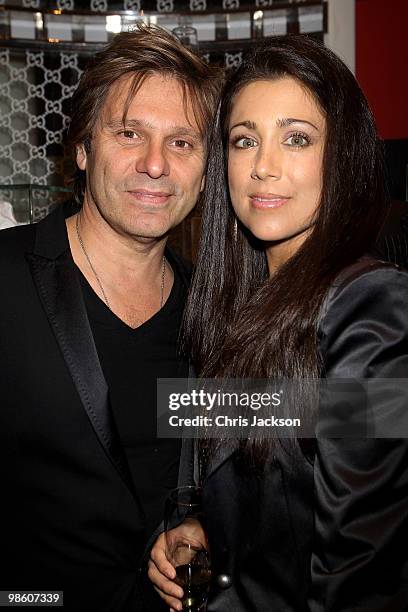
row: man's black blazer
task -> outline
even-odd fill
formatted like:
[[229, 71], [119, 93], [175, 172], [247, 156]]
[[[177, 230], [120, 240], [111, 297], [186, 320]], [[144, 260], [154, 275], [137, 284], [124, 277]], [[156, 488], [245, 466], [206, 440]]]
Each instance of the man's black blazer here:
[[143, 607], [139, 590], [139, 555], [144, 543], [143, 512], [133, 486], [126, 460], [109, 408], [108, 389], [100, 365], [83, 301], [78, 273], [70, 253], [63, 212], [61, 208], [36, 225], [0, 231], [0, 394], [0, 590], [64, 590], [64, 610], [109, 612], [151, 610]]

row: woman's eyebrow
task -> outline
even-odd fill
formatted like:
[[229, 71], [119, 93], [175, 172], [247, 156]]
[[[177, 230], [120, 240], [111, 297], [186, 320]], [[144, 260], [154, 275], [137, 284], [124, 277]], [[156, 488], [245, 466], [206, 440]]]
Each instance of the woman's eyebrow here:
[[248, 128], [246, 129], [251, 129], [255, 130], [256, 128], [256, 123], [252, 121], [246, 120], [245, 121], [241, 121], [231, 126], [230, 131], [235, 128], [241, 126]]
[[[283, 118], [277, 120], [276, 123], [277, 127], [282, 128], [288, 127], [294, 123], [304, 123], [309, 125], [315, 129], [315, 130], [319, 131], [319, 128], [311, 122], [305, 119], [293, 118]], [[242, 126], [248, 129], [256, 130], [257, 124], [254, 122], [249, 120], [245, 120], [237, 123], [230, 127], [230, 131], [235, 128]]]
[[278, 119], [276, 123], [278, 127], [283, 128], [288, 127], [294, 123], [305, 123], [309, 125], [315, 129], [315, 130], [319, 131], [319, 128], [311, 122], [307, 120], [303, 119], [293, 118], [281, 118], [283, 119]]

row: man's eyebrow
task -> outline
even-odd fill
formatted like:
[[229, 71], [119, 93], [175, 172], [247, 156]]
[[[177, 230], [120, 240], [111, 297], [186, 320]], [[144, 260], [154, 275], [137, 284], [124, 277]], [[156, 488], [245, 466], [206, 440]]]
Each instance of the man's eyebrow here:
[[[294, 123], [305, 123], [309, 125], [318, 131], [319, 131], [318, 127], [308, 120], [295, 118], [281, 118], [283, 119], [278, 119], [276, 123], [277, 127], [282, 128], [288, 127]], [[257, 124], [253, 121], [245, 120], [233, 125], [230, 129], [230, 131], [235, 128], [241, 126], [254, 130], [257, 128]]]
[[125, 127], [143, 127], [141, 126], [149, 127], [148, 122], [143, 122], [139, 120], [133, 119], [134, 120], [128, 119], [124, 121], [122, 117], [120, 118], [112, 119], [105, 123], [103, 127], [110, 129], [117, 129]]
[[[122, 128], [129, 129], [145, 128], [154, 130], [155, 126], [148, 121], [136, 119], [126, 119], [124, 123], [122, 118], [117, 118], [109, 121], [104, 124], [104, 127], [111, 130], [114, 130]], [[202, 139], [201, 135], [198, 129], [190, 128], [184, 125], [180, 126], [178, 125], [171, 125], [167, 128], [169, 133], [181, 136], [189, 136], [197, 140], [201, 141]]]

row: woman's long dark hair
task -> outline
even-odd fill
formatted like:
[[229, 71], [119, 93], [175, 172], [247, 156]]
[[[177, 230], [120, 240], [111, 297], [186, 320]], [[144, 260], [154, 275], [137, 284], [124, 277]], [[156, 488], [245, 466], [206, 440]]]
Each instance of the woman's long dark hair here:
[[[202, 232], [196, 269], [186, 308], [183, 330], [184, 345], [201, 376], [233, 378], [263, 378], [274, 377], [317, 378], [323, 375], [319, 359], [316, 334], [318, 314], [331, 282], [342, 269], [368, 251], [377, 237], [387, 211], [384, 187], [382, 147], [369, 106], [353, 75], [336, 55], [316, 41], [302, 35], [274, 36], [252, 51], [237, 71], [227, 79], [214, 128], [208, 163], [203, 211]], [[257, 80], [277, 79], [286, 76], [293, 77], [312, 94], [326, 118], [326, 138], [323, 160], [322, 192], [314, 226], [309, 236], [293, 257], [269, 278], [264, 248], [238, 222], [238, 233], [234, 235], [235, 215], [229, 198], [227, 175], [228, 125], [235, 94], [246, 85]], [[258, 442], [244, 440], [243, 447], [256, 455]]]

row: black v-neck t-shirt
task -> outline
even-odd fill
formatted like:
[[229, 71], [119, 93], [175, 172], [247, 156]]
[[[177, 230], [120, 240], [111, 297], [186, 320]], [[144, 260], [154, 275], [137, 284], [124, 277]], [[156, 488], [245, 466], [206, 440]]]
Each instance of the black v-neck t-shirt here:
[[187, 289], [183, 282], [177, 260], [166, 249], [166, 257], [174, 271], [174, 283], [168, 299], [161, 309], [141, 326], [133, 329], [116, 316], [95, 293], [82, 274], [80, 274], [83, 293], [90, 323], [102, 369], [108, 385], [111, 408], [127, 458], [131, 473], [145, 516], [146, 541], [163, 517], [165, 500], [169, 491], [177, 486], [178, 469], [181, 443], [178, 439], [157, 439], [156, 428], [157, 424], [156, 409], [156, 378], [188, 377], [188, 364], [178, 355], [178, 337]]

